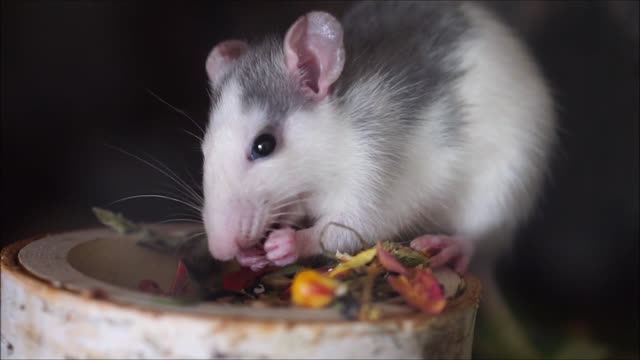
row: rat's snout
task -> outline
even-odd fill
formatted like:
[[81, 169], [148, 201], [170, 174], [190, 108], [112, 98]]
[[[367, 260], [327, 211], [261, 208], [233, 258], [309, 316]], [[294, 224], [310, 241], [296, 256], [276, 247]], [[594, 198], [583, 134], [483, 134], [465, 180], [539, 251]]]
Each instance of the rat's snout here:
[[258, 219], [256, 219], [257, 207], [250, 202], [234, 200], [226, 203], [225, 206], [214, 206], [206, 205], [203, 214], [203, 218], [207, 234], [209, 250], [214, 258], [225, 261], [233, 259], [240, 248], [245, 248], [253, 246], [258, 240], [255, 234], [259, 230], [257, 225]]

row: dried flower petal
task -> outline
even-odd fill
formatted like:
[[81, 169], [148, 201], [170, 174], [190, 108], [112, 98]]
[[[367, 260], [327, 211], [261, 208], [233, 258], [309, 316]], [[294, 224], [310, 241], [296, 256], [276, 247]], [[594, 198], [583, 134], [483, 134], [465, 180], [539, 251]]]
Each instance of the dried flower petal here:
[[146, 280], [141, 280], [138, 285], [138, 289], [143, 292], [150, 294], [157, 295], [162, 295], [166, 294], [164, 292], [156, 282], [152, 280], [144, 279]]
[[158, 284], [155, 281], [147, 279], [141, 280], [138, 285], [138, 289], [143, 292], [155, 295], [171, 296], [182, 295], [186, 293], [188, 289], [189, 279], [186, 268], [183, 262], [179, 261], [175, 276], [171, 288], [167, 291], [162, 290]]
[[320, 308], [329, 305], [339, 293], [341, 284], [339, 281], [323, 275], [313, 270], [305, 270], [298, 273], [295, 277], [292, 284], [291, 291], [293, 303], [299, 306], [314, 308]]
[[371, 248], [363, 251], [354, 256], [345, 262], [341, 263], [332, 270], [329, 274], [330, 277], [335, 277], [339, 275], [343, 274], [353, 269], [359, 268], [364, 266], [370, 262], [375, 258], [377, 251], [376, 246]]
[[379, 274], [385, 270], [377, 263], [373, 263], [367, 267], [367, 274], [365, 280], [364, 286], [361, 299], [361, 307], [359, 317], [362, 320], [376, 320], [380, 318], [380, 314], [377, 308], [372, 304], [373, 298], [373, 292], [375, 280]]
[[394, 255], [385, 250], [381, 243], [378, 243], [378, 259], [385, 269], [404, 275], [409, 275], [409, 270], [405, 267], [396, 259]]
[[433, 275], [429, 269], [414, 269], [408, 277], [404, 275], [394, 276], [387, 277], [392, 288], [399, 293], [405, 300], [409, 304], [419, 309], [424, 312], [431, 314], [438, 314], [444, 309], [446, 302], [442, 288], [437, 280]]
[[370, 304], [364, 304], [361, 308], [359, 314], [359, 320], [364, 321], [375, 321], [380, 319], [382, 314], [380, 308], [373, 305], [369, 303]]
[[242, 268], [239, 270], [234, 272], [230, 272], [224, 275], [223, 280], [223, 289], [233, 291], [240, 291], [249, 287], [255, 282], [257, 278], [270, 271], [269, 269], [265, 269], [258, 272], [255, 272], [248, 268]]
[[178, 266], [174, 280], [172, 285], [168, 293], [169, 296], [181, 295], [185, 294], [188, 288], [188, 283], [189, 279], [187, 274], [187, 270], [183, 262], [179, 260]]
[[284, 275], [275, 275], [271, 276], [267, 276], [263, 277], [260, 281], [265, 285], [271, 288], [276, 289], [285, 289], [289, 287], [292, 283], [292, 279]]
[[399, 263], [408, 268], [412, 268], [420, 265], [427, 266], [429, 265], [429, 257], [424, 253], [418, 251], [408, 246], [406, 246], [396, 242], [385, 241], [381, 245], [384, 249], [394, 256]]
[[336, 253], [335, 257], [339, 260], [343, 262], [345, 262], [351, 259], [352, 257], [350, 254], [346, 253], [342, 253], [338, 250]]
[[278, 298], [283, 301], [289, 301], [291, 298], [291, 286], [290, 286], [281, 292], [279, 297]]
[[[177, 236], [157, 233], [127, 220], [123, 216], [100, 209], [94, 209], [94, 213], [102, 223], [121, 233], [136, 233], [136, 244], [158, 251], [172, 254], [176, 253], [184, 259], [179, 263], [172, 285], [166, 292], [153, 280], [141, 280], [138, 287], [141, 291], [160, 296], [154, 300], [167, 301], [172, 304], [183, 301], [172, 296], [186, 295], [191, 280], [203, 287], [206, 299], [232, 303], [260, 302], [264, 306], [275, 306], [291, 304], [313, 308], [322, 308], [334, 303], [341, 307], [343, 316], [350, 319], [375, 320], [380, 319], [390, 303], [378, 303], [394, 295], [398, 300], [429, 314], [437, 314], [443, 311], [448, 301], [465, 289], [463, 278], [451, 271], [443, 272], [439, 270], [433, 273], [428, 269], [431, 252], [421, 252], [397, 242], [384, 241], [353, 256], [337, 251], [335, 255], [325, 254], [330, 261], [321, 262], [315, 270], [304, 270], [300, 265], [293, 265], [278, 269], [270, 268], [257, 272], [244, 268], [234, 272], [213, 272], [214, 264], [206, 252], [206, 256], [193, 252], [191, 248], [182, 246], [184, 234]], [[193, 268], [194, 264], [202, 259], [204, 266]], [[219, 289], [217, 274], [221, 277], [223, 290]], [[352, 231], [356, 231], [341, 224], [330, 223]], [[386, 276], [393, 272], [400, 276]], [[363, 245], [367, 246], [356, 232]], [[194, 239], [193, 243], [203, 244]], [[256, 295], [257, 299], [245, 292]], [[386, 277], [388, 281], [379, 282]]]
[[284, 289], [290, 286], [292, 282], [292, 278], [289, 277], [296, 274], [299, 271], [303, 270], [302, 266], [293, 264], [282, 268], [276, 271], [268, 273], [261, 278], [260, 282], [270, 287], [277, 289]]

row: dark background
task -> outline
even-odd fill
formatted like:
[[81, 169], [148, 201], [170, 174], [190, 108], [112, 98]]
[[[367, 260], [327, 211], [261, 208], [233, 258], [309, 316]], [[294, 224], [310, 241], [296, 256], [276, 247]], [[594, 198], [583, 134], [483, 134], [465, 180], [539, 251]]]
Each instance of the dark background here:
[[[200, 179], [201, 157], [197, 141], [182, 130], [198, 133], [196, 125], [152, 96], [147, 88], [204, 126], [208, 109], [207, 81], [204, 69], [205, 58], [215, 42], [232, 37], [250, 39], [267, 31], [284, 32], [297, 16], [310, 9], [326, 9], [338, 15], [350, 4], [343, 2], [261, 2], [31, 1], [2, 1], [2, 156], [4, 221], [2, 244], [40, 234], [97, 225], [89, 207], [106, 206], [138, 221], [156, 222], [178, 217], [179, 204], [159, 199], [140, 199], [109, 205], [113, 201], [132, 195], [164, 193], [169, 180], [145, 164], [108, 146], [120, 147], [139, 156], [152, 155], [185, 179]], [[619, 354], [637, 354], [638, 246], [638, 2], [494, 2], [528, 42], [554, 88], [560, 111], [561, 143], [553, 162], [553, 178], [537, 213], [519, 237], [514, 254], [501, 265], [503, 284], [536, 321], [537, 326], [579, 329]]]

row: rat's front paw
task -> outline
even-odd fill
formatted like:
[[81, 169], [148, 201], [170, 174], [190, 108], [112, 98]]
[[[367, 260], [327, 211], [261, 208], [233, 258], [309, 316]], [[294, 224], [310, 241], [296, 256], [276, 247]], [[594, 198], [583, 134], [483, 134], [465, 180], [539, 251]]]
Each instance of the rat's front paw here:
[[411, 243], [411, 247], [419, 251], [423, 251], [436, 252], [436, 254], [430, 258], [430, 265], [435, 268], [448, 264], [452, 264], [456, 272], [463, 274], [466, 272], [470, 261], [472, 250], [468, 242], [456, 237], [441, 235], [426, 235], [414, 239]]
[[266, 253], [266, 258], [277, 266], [284, 266], [295, 262], [299, 256], [299, 250], [297, 246], [295, 229], [290, 228], [285, 228], [283, 229], [273, 230], [264, 245], [264, 250]]
[[240, 249], [237, 254], [236, 258], [239, 264], [244, 267], [249, 267], [253, 271], [257, 271], [261, 270], [267, 266], [270, 262], [267, 258], [264, 250], [260, 248], [256, 247], [245, 249]]

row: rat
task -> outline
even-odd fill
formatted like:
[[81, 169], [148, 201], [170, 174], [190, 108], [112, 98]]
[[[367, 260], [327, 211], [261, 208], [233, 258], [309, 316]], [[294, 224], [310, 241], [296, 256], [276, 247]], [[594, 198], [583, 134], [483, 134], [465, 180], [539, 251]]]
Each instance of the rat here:
[[411, 239], [414, 248], [441, 250], [433, 259], [435, 266], [448, 263], [464, 273], [475, 253], [487, 243], [508, 243], [518, 225], [531, 213], [541, 188], [554, 135], [553, 102], [543, 76], [522, 42], [488, 10], [472, 2], [362, 2], [351, 9], [340, 22], [330, 13], [315, 11], [298, 18], [282, 39], [272, 37], [253, 45], [241, 40], [222, 40], [210, 53], [205, 66], [211, 85], [211, 116], [202, 146], [204, 158], [203, 186], [205, 203], [202, 214], [211, 254], [222, 261], [237, 258], [241, 264], [257, 269], [272, 264], [282, 266], [323, 251], [355, 251], [361, 246], [356, 233], [342, 228], [330, 227], [321, 242], [320, 231], [331, 222], [349, 226], [371, 244], [380, 239]]
[[[210, 82], [211, 112], [202, 147], [204, 204], [202, 214], [211, 255], [220, 260], [236, 259], [242, 265], [257, 270], [271, 265], [282, 266], [328, 251], [355, 252], [362, 248], [359, 236], [371, 246], [380, 240], [407, 241], [414, 249], [434, 251], [431, 267], [449, 266], [463, 274], [471, 267], [489, 282], [498, 254], [512, 243], [516, 230], [533, 212], [542, 188], [555, 138], [556, 118], [550, 88], [524, 42], [489, 9], [476, 2], [364, 2], [354, 5], [340, 20], [325, 11], [311, 11], [296, 19], [283, 36], [268, 36], [255, 44], [234, 38], [217, 43], [208, 55], [205, 66]], [[339, 223], [355, 231], [335, 226], [330, 223]]]

